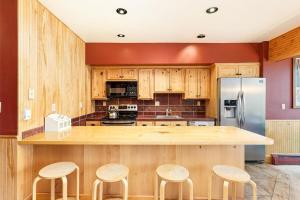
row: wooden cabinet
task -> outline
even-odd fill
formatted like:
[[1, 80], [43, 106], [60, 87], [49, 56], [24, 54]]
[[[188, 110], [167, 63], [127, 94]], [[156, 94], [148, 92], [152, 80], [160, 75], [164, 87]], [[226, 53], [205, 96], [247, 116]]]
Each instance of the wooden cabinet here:
[[171, 68], [173, 69], [155, 69], [154, 73], [155, 75], [154, 80], [155, 78], [154, 90], [155, 92], [160, 93], [184, 93], [184, 88], [185, 70], [183, 69], [175, 69]]
[[185, 84], [185, 99], [209, 99], [210, 97], [210, 69], [186, 69]]
[[106, 83], [105, 85], [106, 79], [106, 71], [103, 69], [94, 68], [93, 70], [92, 68], [92, 99], [98, 99], [98, 100], [102, 99], [106, 99]]
[[100, 121], [86, 121], [86, 126], [100, 126], [101, 125]]
[[187, 121], [156, 121], [155, 124], [155, 126], [187, 126]]
[[217, 76], [218, 78], [223, 77], [259, 77], [259, 63], [231, 63], [227, 64], [216, 64], [217, 68]]
[[153, 70], [151, 69], [140, 69], [138, 73], [138, 99], [142, 99], [146, 100], [149, 99], [153, 99], [154, 97], [154, 89]]
[[137, 80], [137, 69], [131, 68], [117, 68], [113, 69], [108, 69], [107, 72], [107, 79], [110, 80]]
[[137, 121], [137, 124], [135, 125], [140, 126], [154, 126], [154, 122], [152, 121]]

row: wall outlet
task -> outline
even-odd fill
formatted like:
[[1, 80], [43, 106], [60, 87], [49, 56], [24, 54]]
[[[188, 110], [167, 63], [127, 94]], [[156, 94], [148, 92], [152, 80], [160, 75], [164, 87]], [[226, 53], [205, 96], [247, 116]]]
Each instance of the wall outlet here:
[[199, 101], [197, 101], [197, 106], [201, 106], [201, 102]]
[[108, 105], [106, 103], [106, 101], [103, 101], [102, 105], [104, 106]]
[[84, 108], [83, 107], [83, 103], [81, 101], [79, 104], [80, 109]]
[[51, 112], [56, 112], [56, 104], [52, 104], [51, 107]]
[[35, 97], [35, 92], [33, 88], [29, 88], [28, 93], [28, 98], [29, 100], [33, 100]]
[[284, 110], [286, 109], [286, 105], [285, 104], [281, 104], [281, 109]]
[[24, 116], [23, 117], [25, 121], [26, 119], [26, 121], [31, 119], [31, 110], [27, 108], [25, 108], [24, 111]]
[[155, 106], [160, 106], [160, 102], [159, 101], [155, 101]]

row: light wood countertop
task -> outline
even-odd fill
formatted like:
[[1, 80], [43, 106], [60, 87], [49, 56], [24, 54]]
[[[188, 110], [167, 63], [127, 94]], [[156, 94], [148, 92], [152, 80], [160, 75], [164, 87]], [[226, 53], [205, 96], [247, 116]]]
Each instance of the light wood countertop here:
[[19, 144], [54, 145], [273, 145], [273, 140], [248, 131], [247, 131], [234, 127], [211, 126], [201, 127], [192, 126], [172, 127], [150, 126], [142, 127], [144, 126], [97, 126], [93, 127], [82, 126], [74, 127], [69, 131], [69, 135], [61, 139], [46, 139], [43, 132], [19, 141]]

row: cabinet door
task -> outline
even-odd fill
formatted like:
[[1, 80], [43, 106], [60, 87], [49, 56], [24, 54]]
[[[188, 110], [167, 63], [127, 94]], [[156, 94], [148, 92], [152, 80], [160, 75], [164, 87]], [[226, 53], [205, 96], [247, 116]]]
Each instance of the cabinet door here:
[[201, 98], [209, 99], [210, 97], [210, 69], [199, 69], [198, 72], [198, 97]]
[[169, 87], [169, 69], [155, 69], [154, 74], [155, 72], [154, 82], [155, 80], [154, 88], [155, 86], [155, 92], [166, 93], [168, 93], [170, 88]]
[[155, 124], [155, 126], [171, 126], [171, 122], [169, 121], [156, 121]]
[[107, 72], [107, 79], [110, 80], [121, 80], [122, 78], [122, 70], [120, 69], [108, 69]]
[[137, 126], [154, 126], [154, 122], [150, 121], [137, 121]]
[[171, 124], [169, 125], [174, 126], [187, 126], [187, 121], [174, 121], [170, 122]]
[[234, 65], [220, 65], [222, 66], [218, 66], [218, 75], [219, 79], [221, 77], [237, 77], [238, 75], [238, 66]]
[[252, 65], [239, 65], [239, 72], [240, 76], [245, 77], [259, 77], [259, 64], [254, 64]]
[[185, 99], [197, 99], [198, 97], [198, 78], [197, 69], [186, 69], [185, 82], [185, 96], [184, 94]]
[[137, 80], [137, 69], [122, 69], [122, 73], [121, 78], [124, 80]]
[[170, 80], [169, 78], [170, 84], [170, 92], [183, 93], [184, 93], [184, 87], [185, 73], [185, 69], [170, 69]]
[[153, 79], [153, 70], [151, 69], [141, 69], [139, 70], [138, 87], [138, 99], [153, 99], [153, 92], [154, 94], [153, 87], [154, 82]]
[[106, 89], [105, 91], [106, 86], [105, 81], [106, 83], [106, 71], [103, 69], [93, 69], [92, 72], [92, 99], [106, 99]]

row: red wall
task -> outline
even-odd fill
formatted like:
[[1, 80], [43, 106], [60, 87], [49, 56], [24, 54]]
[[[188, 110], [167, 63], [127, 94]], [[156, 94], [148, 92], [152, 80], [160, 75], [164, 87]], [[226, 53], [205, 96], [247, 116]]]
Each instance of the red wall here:
[[17, 101], [17, 70], [18, 52], [17, 40], [18, 42], [17, 33], [17, 0], [1, 0], [0, 3], [0, 100], [2, 103], [2, 111], [0, 114], [0, 135], [17, 135], [17, 108], [18, 110]]
[[158, 64], [165, 64], [169, 65], [176, 64], [208, 64], [218, 62], [259, 62], [259, 44], [253, 43], [238, 43], [234, 44], [224, 43], [212, 44], [214, 43], [204, 44], [193, 44], [171, 43], [117, 43], [86, 43], [86, 64], [91, 65], [124, 65], [128, 64], [135, 65], [141, 64], [145, 65]]

